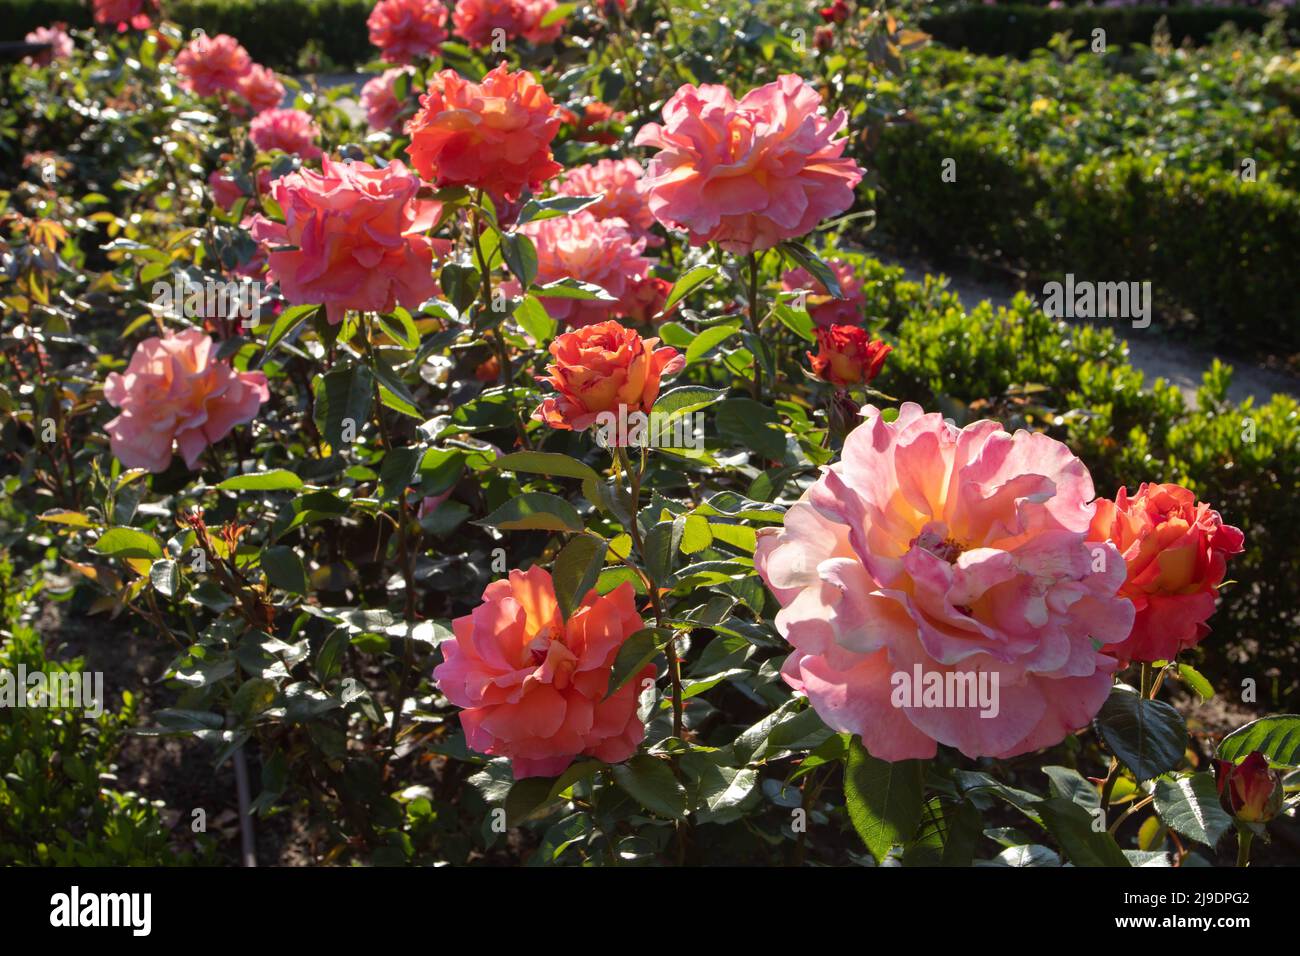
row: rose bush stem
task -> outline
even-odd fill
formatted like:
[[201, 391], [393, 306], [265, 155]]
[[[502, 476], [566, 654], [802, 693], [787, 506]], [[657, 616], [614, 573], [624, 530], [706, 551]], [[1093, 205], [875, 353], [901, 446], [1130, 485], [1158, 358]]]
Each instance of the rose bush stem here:
[[751, 392], [754, 400], [761, 401], [763, 389], [763, 375], [761, 358], [758, 353], [759, 319], [758, 315], [759, 305], [759, 258], [751, 251], [747, 257], [749, 274], [748, 293], [748, 321], [750, 329], [755, 338], [754, 371], [751, 383]]

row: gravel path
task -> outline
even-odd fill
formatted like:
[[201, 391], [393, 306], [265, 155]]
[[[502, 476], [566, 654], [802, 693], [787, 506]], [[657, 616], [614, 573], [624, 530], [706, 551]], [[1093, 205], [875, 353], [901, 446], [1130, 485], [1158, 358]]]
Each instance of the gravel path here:
[[[1131, 363], [1144, 373], [1149, 381], [1160, 378], [1177, 385], [1191, 406], [1196, 406], [1196, 389], [1200, 386], [1203, 373], [1210, 367], [1216, 353], [1170, 339], [1156, 323], [1145, 329], [1135, 329], [1125, 322], [1106, 323], [1128, 343]], [[948, 277], [949, 289], [956, 293], [967, 310], [985, 298], [996, 305], [1009, 305], [1018, 288], [1010, 282], [998, 282], [931, 267], [919, 258], [900, 258], [876, 252], [881, 261], [904, 268], [908, 279], [919, 282], [927, 273], [933, 275], [942, 272]], [[1253, 365], [1244, 360], [1228, 361], [1234, 368], [1233, 382], [1229, 390], [1230, 400], [1239, 403], [1249, 396], [1254, 397], [1257, 404], [1268, 402], [1274, 393], [1300, 394], [1300, 378]]]

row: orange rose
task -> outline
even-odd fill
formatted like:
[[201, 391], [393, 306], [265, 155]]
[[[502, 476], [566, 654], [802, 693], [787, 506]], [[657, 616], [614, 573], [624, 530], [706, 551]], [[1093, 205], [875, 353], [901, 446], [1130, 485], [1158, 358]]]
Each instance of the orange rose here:
[[868, 332], [860, 326], [834, 325], [817, 330], [819, 354], [807, 353], [814, 375], [840, 388], [869, 383], [878, 375], [892, 346], [878, 340], [872, 341]]
[[1172, 659], [1178, 652], [1199, 643], [1210, 630], [1205, 622], [1214, 611], [1217, 588], [1226, 573], [1226, 556], [1243, 552], [1244, 536], [1238, 528], [1223, 524], [1220, 515], [1207, 504], [1197, 503], [1192, 492], [1175, 484], [1143, 484], [1131, 499], [1122, 487], [1113, 502], [1099, 498], [1088, 538], [1093, 541], [1109, 541], [1120, 551], [1127, 565], [1127, 579], [1121, 594], [1134, 602], [1137, 613], [1131, 637], [1112, 648], [1124, 660], [1146, 662]]
[[602, 412], [618, 413], [620, 405], [629, 413], [650, 411], [658, 397], [662, 376], [675, 374], [685, 366], [684, 357], [671, 347], [655, 349], [658, 338], [644, 338], [613, 320], [576, 329], [557, 337], [549, 348], [555, 362], [547, 367], [550, 377], [541, 379], [552, 385], [558, 394], [545, 399], [532, 416], [556, 429], [583, 430], [592, 425]]
[[535, 190], [563, 169], [553, 158], [549, 147], [561, 123], [554, 103], [541, 85], [526, 71], [512, 73], [504, 62], [476, 84], [462, 78], [453, 69], [438, 72], [421, 101], [421, 108], [405, 127], [412, 140], [407, 150], [414, 166], [424, 179], [440, 187], [461, 186], [486, 189], [495, 199], [515, 200], [526, 187]]

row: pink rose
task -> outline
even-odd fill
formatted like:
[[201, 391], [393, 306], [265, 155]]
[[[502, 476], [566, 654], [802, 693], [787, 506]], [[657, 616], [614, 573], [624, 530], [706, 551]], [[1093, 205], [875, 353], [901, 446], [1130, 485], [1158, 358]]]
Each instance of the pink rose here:
[[824, 219], [849, 208], [864, 171], [842, 155], [848, 140], [834, 138], [848, 120], [842, 109], [829, 120], [822, 114], [820, 95], [798, 76], [787, 74], [736, 101], [723, 85], [683, 86], [663, 106], [664, 125], [646, 124], [637, 135], [636, 144], [659, 147], [648, 168], [645, 186], [654, 216], [667, 227], [686, 231], [695, 246], [717, 241], [728, 251], [743, 253], [771, 248], [782, 241], [804, 236]]
[[112, 25], [120, 32], [124, 32], [128, 29], [147, 30], [151, 24], [151, 14], [159, 10], [158, 0], [93, 0], [94, 22], [101, 25]]
[[25, 42], [39, 44], [50, 44], [50, 49], [40, 54], [27, 57], [26, 61], [35, 65], [45, 66], [56, 60], [68, 58], [73, 52], [75, 48], [72, 38], [66, 31], [67, 23], [56, 22], [47, 27], [39, 27], [27, 34], [25, 38]]
[[861, 325], [865, 303], [862, 280], [857, 277], [852, 266], [840, 260], [831, 259], [826, 262], [839, 282], [844, 298], [834, 297], [820, 281], [802, 268], [787, 271], [782, 277], [782, 288], [786, 291], [802, 291], [806, 293], [805, 299], [807, 310], [817, 326], [825, 328], [835, 325]]
[[405, 75], [410, 76], [415, 72], [410, 66], [390, 69], [366, 82], [361, 91], [360, 102], [366, 114], [367, 124], [374, 131], [393, 131], [397, 126], [397, 119], [404, 105], [397, 98], [393, 89], [398, 77]]
[[527, 571], [512, 570], [507, 578], [489, 584], [477, 609], [451, 622], [455, 638], [441, 644], [444, 661], [433, 673], [442, 693], [458, 707], [468, 746], [482, 753], [511, 758], [513, 777], [558, 776], [581, 754], [615, 764], [631, 757], [644, 736], [645, 728], [636, 711], [643, 682], [655, 678], [656, 668], [650, 663], [612, 695], [606, 696], [613, 663], [624, 641], [643, 626], [635, 605], [633, 588], [627, 581], [603, 597], [592, 588], [566, 622], [562, 619], [549, 572], [535, 566]]
[[496, 37], [495, 31], [500, 30], [502, 39], [507, 41], [522, 37], [534, 44], [550, 43], [562, 34], [565, 22], [564, 17], [544, 27], [541, 21], [557, 7], [556, 0], [459, 0], [452, 15], [455, 33], [476, 48], [488, 47]]
[[137, 347], [124, 374], [109, 373], [104, 388], [105, 399], [122, 412], [105, 426], [114, 456], [127, 468], [144, 468], [155, 473], [164, 471], [170, 464], [174, 442], [189, 469], [193, 469], [204, 449], [224, 438], [238, 425], [251, 421], [270, 396], [265, 375], [260, 372], [235, 372], [227, 362], [213, 357], [213, 340], [195, 328], [175, 334], [147, 339]]
[[234, 37], [224, 34], [213, 36], [200, 35], [191, 40], [176, 57], [175, 66], [182, 76], [181, 86], [198, 96], [211, 96], [226, 92], [237, 92], [240, 80], [251, 70], [252, 62], [248, 53]]
[[[1055, 744], [1091, 719], [1107, 699], [1118, 660], [1100, 647], [1124, 640], [1133, 624], [1133, 605], [1117, 593], [1124, 582], [1123, 566], [1112, 546], [1087, 542], [1094, 491], [1087, 468], [1065, 445], [1044, 434], [1019, 431], [1009, 436], [996, 421], [976, 421], [961, 430], [907, 402], [890, 423], [871, 405], [863, 409], [864, 422], [847, 435], [841, 461], [831, 466], [786, 514], [783, 528], [760, 530], [755, 566], [781, 605], [775, 625], [794, 648], [781, 670], [788, 685], [806, 694], [820, 717], [835, 731], [860, 734], [866, 749], [883, 761], [934, 757], [939, 742], [972, 756], [1007, 758]], [[927, 689], [936, 681], [953, 692], [935, 701]]]
[[496, 201], [517, 199], [525, 188], [535, 189], [563, 169], [553, 158], [550, 147], [560, 124], [553, 100], [532, 74], [523, 70], [512, 72], [504, 61], [476, 84], [463, 78], [453, 70], [443, 70], [432, 78], [427, 92], [422, 96], [420, 109], [405, 127], [412, 140], [407, 150], [413, 165], [423, 178], [439, 187], [462, 186], [487, 190]]
[[275, 180], [270, 193], [286, 215], [283, 225], [258, 217], [253, 224], [253, 237], [268, 247], [270, 272], [290, 304], [324, 303], [330, 323], [340, 323], [348, 310], [388, 312], [398, 304], [414, 310], [438, 292], [432, 273], [434, 244], [423, 234], [435, 223], [440, 204], [416, 199], [422, 182], [397, 160], [381, 170], [360, 162], [346, 163], [324, 158], [320, 174], [304, 169]]
[[643, 172], [641, 166], [633, 159], [603, 159], [594, 164], [579, 166], [567, 171], [556, 185], [557, 194], [567, 196], [601, 196], [601, 200], [582, 210], [600, 219], [622, 219], [637, 236], [646, 238], [648, 246], [659, 246], [663, 241], [649, 232], [656, 221], [641, 186]]
[[[209, 175], [208, 184], [212, 194], [214, 203], [228, 213], [239, 200], [247, 195], [234, 176], [227, 170], [216, 170]], [[255, 187], [259, 196], [268, 193], [271, 181], [271, 170], [264, 167], [258, 170]]]
[[274, 71], [255, 63], [238, 81], [236, 91], [249, 105], [254, 113], [260, 113], [279, 107], [285, 98], [286, 90]]
[[[647, 278], [653, 262], [642, 255], [646, 240], [632, 237], [622, 219], [597, 219], [584, 210], [573, 215], [530, 222], [518, 230], [533, 240], [538, 256], [537, 283], [542, 285], [568, 277], [599, 286], [618, 302], [544, 297], [543, 302], [552, 317], [573, 327], [606, 321], [615, 314], [626, 315], [635, 312], [640, 304], [638, 284]], [[509, 285], [510, 294], [518, 294], [518, 284], [512, 281]]]
[[447, 10], [439, 0], [380, 0], [371, 12], [367, 20], [370, 42], [382, 51], [382, 59], [388, 62], [407, 64], [417, 57], [431, 57], [437, 54], [448, 35], [445, 25], [448, 17]]
[[298, 109], [277, 108], [264, 111], [252, 120], [249, 129], [250, 138], [260, 151], [280, 150], [309, 160], [323, 155], [316, 142], [322, 133], [310, 114]]
[[1133, 602], [1137, 612], [1131, 635], [1122, 645], [1105, 649], [1127, 661], [1149, 662], [1172, 659], [1181, 651], [1199, 643], [1210, 631], [1205, 622], [1214, 613], [1218, 588], [1226, 574], [1226, 558], [1244, 551], [1244, 534], [1235, 527], [1223, 523], [1220, 514], [1205, 503], [1198, 503], [1192, 491], [1174, 484], [1143, 483], [1132, 497], [1121, 487], [1114, 502], [1099, 497], [1089, 537], [1114, 545], [1122, 554], [1128, 575], [1121, 593]]

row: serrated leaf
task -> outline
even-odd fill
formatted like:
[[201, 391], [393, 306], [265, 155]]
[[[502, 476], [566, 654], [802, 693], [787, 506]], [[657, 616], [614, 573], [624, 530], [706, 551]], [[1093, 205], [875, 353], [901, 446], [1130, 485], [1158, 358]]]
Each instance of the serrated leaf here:
[[474, 523], [504, 530], [539, 530], [576, 533], [584, 530], [584, 524], [576, 509], [566, 500], [555, 495], [542, 492], [528, 492], [512, 498], [485, 518]]
[[1237, 762], [1253, 751], [1260, 751], [1274, 764], [1287, 767], [1300, 767], [1300, 715], [1284, 714], [1261, 718], [1248, 724], [1229, 734], [1221, 741], [1218, 750], [1219, 759]]
[[239, 491], [243, 490], [262, 491], [297, 490], [305, 485], [299, 476], [285, 469], [274, 469], [266, 471], [238, 475], [224, 480], [217, 485], [218, 489]]
[[892, 762], [877, 759], [868, 752], [855, 735], [851, 743], [844, 773], [845, 798], [849, 815], [855, 829], [877, 862], [883, 862], [893, 847], [910, 841], [920, 822], [923, 808], [924, 760], [908, 760]]
[[687, 806], [686, 793], [666, 761], [644, 754], [638, 754], [624, 764], [612, 766], [612, 773], [615, 783], [644, 808], [658, 814], [674, 819], [683, 819], [686, 815]]
[[1222, 809], [1215, 780], [1209, 773], [1202, 772], [1176, 777], [1161, 777], [1155, 782], [1154, 809], [1164, 823], [1184, 836], [1213, 848], [1233, 824], [1231, 817]]
[[1131, 689], [1120, 685], [1113, 689], [1096, 718], [1098, 728], [1108, 747], [1140, 782], [1154, 778], [1175, 768], [1182, 759], [1187, 745], [1187, 730], [1182, 716], [1168, 704], [1142, 697]]

